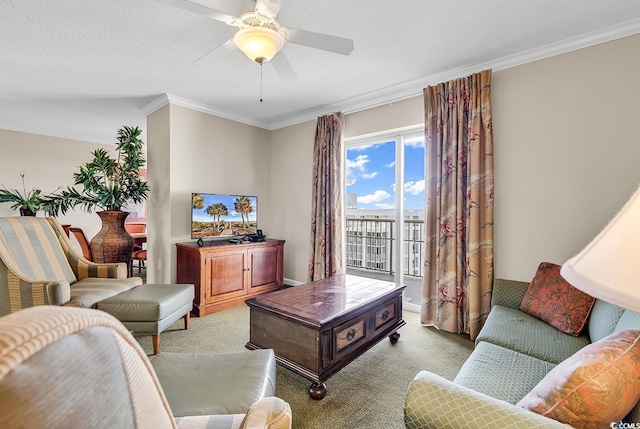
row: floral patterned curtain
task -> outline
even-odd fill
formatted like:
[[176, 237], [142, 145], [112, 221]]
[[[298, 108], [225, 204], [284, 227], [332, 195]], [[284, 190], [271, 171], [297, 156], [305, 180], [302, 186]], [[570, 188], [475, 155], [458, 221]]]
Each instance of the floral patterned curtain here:
[[490, 93], [491, 70], [487, 70], [468, 77], [428, 87], [424, 89], [425, 113], [426, 169], [427, 173], [425, 226], [427, 236], [421, 317], [423, 323], [454, 333], [468, 333], [473, 340], [477, 336], [489, 312], [493, 279], [493, 226], [494, 210], [493, 145]]
[[342, 225], [342, 184], [341, 175], [342, 153], [342, 113], [334, 113], [329, 115], [318, 118], [315, 138], [313, 168], [312, 209], [311, 232], [311, 247], [308, 271], [308, 282], [329, 277], [343, 272], [342, 253], [343, 240]]

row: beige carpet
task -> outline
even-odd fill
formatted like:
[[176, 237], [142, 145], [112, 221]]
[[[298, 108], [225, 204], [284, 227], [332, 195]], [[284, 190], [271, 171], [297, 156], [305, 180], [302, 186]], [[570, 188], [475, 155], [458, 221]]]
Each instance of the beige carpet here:
[[[396, 429], [404, 428], [403, 417], [403, 405], [408, 384], [420, 370], [427, 370], [452, 380], [473, 349], [473, 344], [467, 336], [451, 334], [420, 326], [419, 314], [405, 311], [404, 318], [407, 324], [399, 330], [401, 336], [397, 344], [392, 345], [388, 339], [382, 341], [328, 380], [326, 397], [320, 401], [309, 399], [307, 391], [309, 381], [279, 366], [277, 376], [277, 395], [289, 403], [293, 413], [293, 429], [353, 429], [357, 428]], [[184, 331], [181, 320], [161, 334], [161, 351], [174, 352], [225, 353], [247, 351], [244, 347], [249, 337], [249, 307], [242, 306], [199, 318], [193, 316], [190, 330]], [[151, 336], [136, 336], [149, 355], [152, 351]]]

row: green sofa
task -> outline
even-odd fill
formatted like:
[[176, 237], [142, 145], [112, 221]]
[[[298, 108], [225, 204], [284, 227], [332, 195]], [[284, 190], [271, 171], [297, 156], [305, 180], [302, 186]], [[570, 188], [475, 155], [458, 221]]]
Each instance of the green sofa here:
[[[582, 348], [615, 332], [627, 329], [640, 329], [640, 314], [616, 306], [600, 300], [595, 301], [586, 326], [582, 334], [576, 337], [562, 333], [545, 322], [520, 311], [520, 304], [530, 283], [497, 279], [494, 285], [491, 311], [476, 341], [475, 349], [462, 367], [453, 382], [426, 371], [420, 372], [410, 384], [404, 407], [406, 428], [494, 428], [517, 427], [528, 428], [571, 427], [563, 424], [514, 405], [536, 386], [552, 368]], [[626, 420], [640, 423], [640, 406], [636, 406]]]

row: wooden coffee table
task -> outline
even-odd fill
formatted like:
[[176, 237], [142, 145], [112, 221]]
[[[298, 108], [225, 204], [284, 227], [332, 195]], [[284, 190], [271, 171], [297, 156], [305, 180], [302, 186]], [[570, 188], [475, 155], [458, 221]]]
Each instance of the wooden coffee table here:
[[327, 391], [325, 381], [330, 377], [387, 336], [394, 344], [399, 338], [398, 329], [406, 323], [402, 318], [402, 293], [406, 285], [349, 275], [340, 275], [321, 280], [247, 299], [246, 303], [250, 308], [250, 341], [245, 345], [249, 349], [274, 348], [277, 363], [312, 381], [308, 391], [312, 399], [322, 399]]

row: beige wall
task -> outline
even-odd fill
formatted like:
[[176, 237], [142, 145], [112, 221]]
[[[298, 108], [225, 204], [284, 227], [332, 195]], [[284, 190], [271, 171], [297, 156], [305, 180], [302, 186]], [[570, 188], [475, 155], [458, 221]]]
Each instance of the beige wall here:
[[637, 121], [640, 116], [640, 92], [635, 82], [640, 73], [640, 35], [637, 35], [495, 73], [492, 82], [492, 99], [495, 148], [495, 190], [496, 202], [495, 225], [495, 268], [497, 277], [531, 280], [540, 261], [562, 263], [576, 253], [597, 234], [629, 198], [640, 182], [640, 143], [637, 132]]
[[271, 195], [272, 221], [269, 229], [266, 233], [270, 236], [286, 240], [284, 255], [284, 275], [288, 282], [306, 282], [309, 253], [311, 210], [311, 203], [313, 148], [316, 125], [315, 120], [273, 131], [271, 135]]
[[[5, 130], [0, 130], [0, 183], [10, 189], [15, 188], [23, 191], [20, 174], [25, 172], [25, 183], [27, 191], [36, 188], [40, 189], [46, 194], [54, 191], [60, 186], [65, 187], [73, 184], [73, 175], [81, 164], [92, 159], [91, 153], [98, 148], [102, 148], [108, 151], [112, 151], [114, 146], [13, 131]], [[94, 213], [88, 214], [79, 208], [59, 217], [60, 222], [81, 227], [89, 239], [100, 230], [101, 223], [99, 217]], [[10, 203], [0, 203], [0, 216], [15, 216], [20, 214], [12, 209]], [[45, 216], [42, 211], [37, 216]]]
[[147, 130], [148, 142], [147, 146], [148, 162], [148, 182], [150, 189], [147, 205], [147, 250], [147, 282], [152, 283], [171, 283], [171, 267], [176, 264], [171, 264], [172, 246], [166, 244], [171, 243], [172, 220], [173, 216], [171, 209], [171, 152], [170, 106], [166, 106], [147, 116]]
[[[270, 230], [271, 208], [270, 166], [271, 162], [269, 131], [171, 104], [150, 115], [147, 123], [149, 139], [149, 175], [162, 174], [151, 183], [153, 193], [148, 206], [154, 220], [149, 222], [149, 237], [155, 236], [150, 243], [154, 251], [149, 253], [150, 265], [153, 275], [149, 280], [164, 283], [175, 281], [176, 253], [175, 242], [191, 241], [190, 236], [191, 192], [256, 195], [258, 199], [258, 226], [266, 231]], [[152, 163], [160, 163], [161, 167], [151, 167]]]
[[424, 103], [422, 97], [415, 97], [408, 99], [392, 103], [375, 108], [349, 114], [345, 118], [345, 124], [344, 137], [347, 138], [388, 131], [394, 129], [407, 127], [424, 123]]

